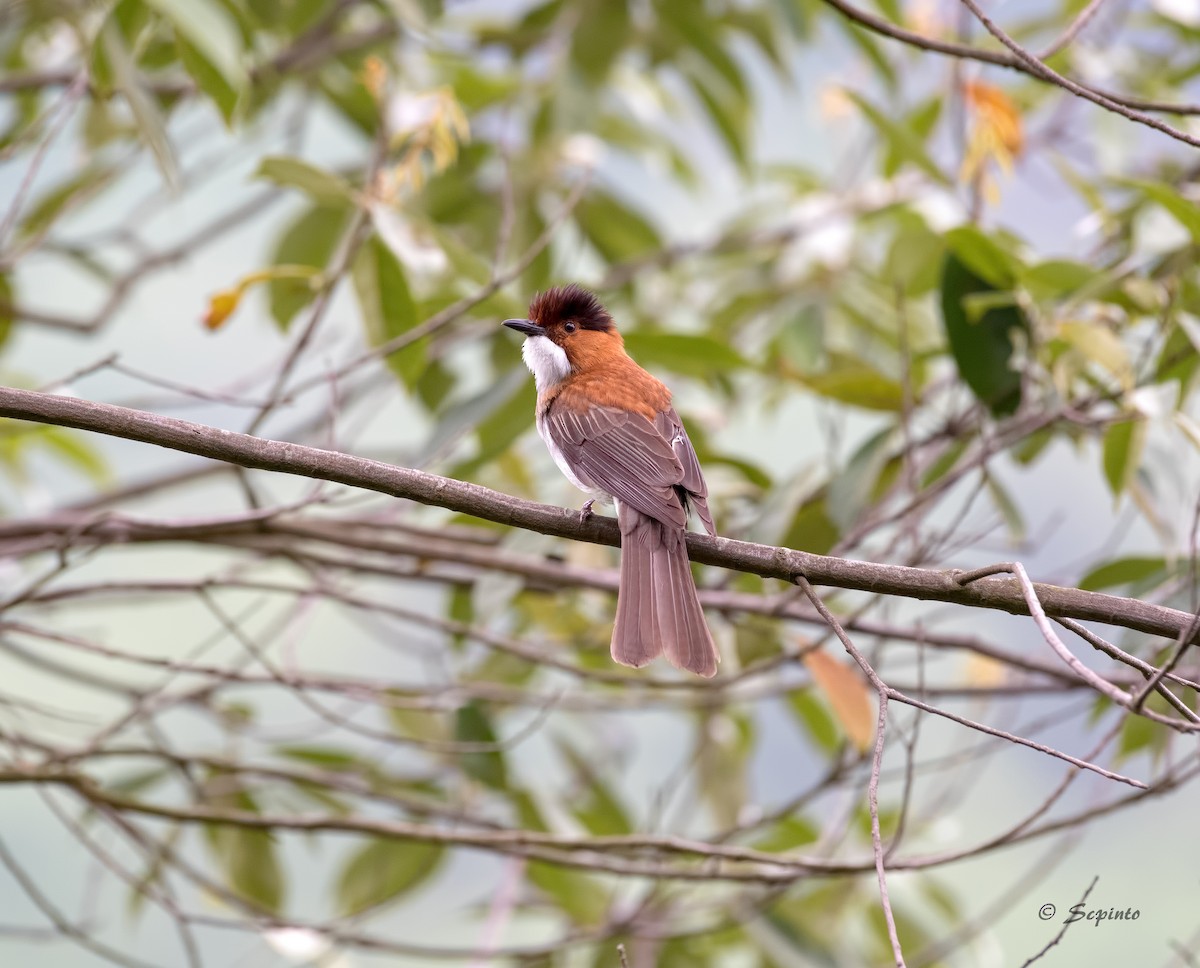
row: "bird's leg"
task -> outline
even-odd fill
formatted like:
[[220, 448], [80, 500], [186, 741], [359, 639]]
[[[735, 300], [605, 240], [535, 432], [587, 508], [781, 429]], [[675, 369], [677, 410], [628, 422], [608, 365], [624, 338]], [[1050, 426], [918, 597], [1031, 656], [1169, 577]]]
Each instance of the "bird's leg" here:
[[593, 506], [595, 502], [595, 499], [589, 499], [584, 503], [579, 512], [579, 518], [580, 524], [584, 524], [593, 514]]

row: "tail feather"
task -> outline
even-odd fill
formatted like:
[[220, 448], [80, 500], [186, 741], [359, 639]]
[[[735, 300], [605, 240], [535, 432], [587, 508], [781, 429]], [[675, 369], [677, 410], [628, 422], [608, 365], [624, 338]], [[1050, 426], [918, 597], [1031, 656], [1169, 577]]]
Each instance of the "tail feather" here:
[[622, 534], [621, 574], [616, 617], [611, 649], [614, 661], [639, 668], [664, 652], [673, 665], [705, 677], [715, 676], [719, 656], [704, 617], [690, 569], [683, 532], [669, 528], [625, 505], [618, 505], [618, 518]]

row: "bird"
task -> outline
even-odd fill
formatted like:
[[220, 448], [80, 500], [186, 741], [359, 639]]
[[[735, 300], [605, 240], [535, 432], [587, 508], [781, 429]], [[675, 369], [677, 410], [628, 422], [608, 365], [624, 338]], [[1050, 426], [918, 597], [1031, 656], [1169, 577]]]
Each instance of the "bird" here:
[[575, 283], [540, 291], [531, 301], [528, 318], [506, 319], [502, 325], [523, 334], [522, 356], [536, 383], [536, 427], [557, 466], [571, 483], [591, 496], [579, 514], [585, 520], [596, 500], [613, 500], [621, 537], [621, 566], [611, 654], [615, 662], [638, 669], [663, 654], [676, 667], [706, 677], [715, 676], [720, 657], [700, 604], [685, 545], [689, 509], [694, 510], [710, 536], [716, 534], [701, 466], [666, 386], [628, 356], [612, 317], [594, 293]]

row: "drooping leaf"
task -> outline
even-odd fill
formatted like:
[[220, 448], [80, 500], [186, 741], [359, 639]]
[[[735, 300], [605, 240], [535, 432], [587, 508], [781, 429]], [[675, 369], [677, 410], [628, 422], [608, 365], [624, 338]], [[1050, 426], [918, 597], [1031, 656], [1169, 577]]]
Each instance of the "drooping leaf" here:
[[1106, 480], [1115, 498], [1119, 498], [1133, 478], [1140, 464], [1145, 435], [1145, 425], [1143, 421], [1135, 419], [1118, 421], [1109, 427], [1104, 436], [1103, 449], [1103, 465]]
[[79, 208], [81, 204], [104, 189], [117, 176], [117, 170], [110, 165], [92, 164], [68, 178], [39, 197], [22, 219], [18, 229], [18, 236], [25, 239], [41, 235], [66, 211]]
[[[272, 258], [274, 264], [302, 265], [324, 270], [331, 257], [346, 223], [347, 213], [343, 208], [313, 207], [306, 210], [283, 229], [276, 243]], [[279, 327], [286, 331], [295, 315], [314, 298], [314, 290], [309, 279], [273, 279], [269, 284], [269, 303], [272, 316]]]
[[992, 285], [974, 272], [952, 251], [946, 255], [943, 268], [941, 302], [943, 320], [951, 350], [960, 375], [976, 396], [994, 415], [1001, 416], [1014, 412], [1020, 406], [1022, 393], [1020, 373], [1012, 366], [1016, 346], [1014, 331], [1029, 333], [1030, 324], [1023, 310], [1017, 305], [996, 306], [982, 313], [976, 322], [969, 318], [965, 301], [972, 295], [995, 291]]
[[916, 166], [938, 182], [947, 186], [951, 182], [929, 156], [919, 135], [908, 126], [890, 117], [856, 92], [846, 91], [846, 95], [858, 106], [867, 119], [883, 138], [889, 149], [889, 158], [898, 159]]
[[1148, 200], [1161, 206], [1187, 230], [1194, 242], [1200, 242], [1200, 208], [1192, 201], [1181, 195], [1178, 190], [1165, 183], [1145, 180], [1127, 179], [1121, 183], [1136, 189]]
[[444, 854], [444, 847], [439, 844], [381, 838], [372, 838], [353, 854], [342, 869], [336, 889], [337, 907], [342, 916], [353, 916], [397, 900], [421, 886], [436, 873]]
[[177, 33], [182, 36], [220, 73], [231, 88], [240, 89], [246, 83], [246, 72], [241, 62], [242, 38], [232, 17], [218, 0], [143, 0], [147, 5], [155, 9], [172, 22]]
[[[378, 236], [372, 236], [360, 249], [352, 265], [352, 276], [370, 345], [378, 346], [406, 333], [418, 322], [418, 314], [404, 270], [396, 257]], [[385, 357], [389, 368], [411, 388], [423, 373], [425, 356], [422, 345], [411, 344]]]
[[[485, 785], [497, 789], [504, 789], [508, 783], [507, 770], [504, 755], [500, 749], [481, 749], [458, 753], [458, 759], [464, 772]], [[455, 723], [455, 741], [465, 743], [495, 744], [497, 740], [489, 717], [479, 702], [471, 701], [458, 708]]]
[[603, 82], [613, 64], [625, 48], [632, 27], [626, 0], [582, 0], [583, 12], [576, 27], [571, 33], [571, 63], [593, 87]]
[[226, 74], [213, 64], [201, 50], [182, 36], [177, 36], [177, 44], [180, 61], [201, 92], [209, 97], [228, 126], [232, 126], [234, 118], [246, 88], [244, 83], [235, 85]]
[[838, 728], [827, 707], [818, 700], [814, 689], [795, 690], [787, 695], [788, 704], [802, 724], [810, 737], [820, 749], [830, 752], [835, 751], [839, 746]]
[[608, 893], [595, 878], [575, 870], [559, 867], [540, 861], [529, 861], [526, 870], [526, 879], [535, 886], [565, 913], [579, 925], [597, 925], [602, 922], [609, 906]]
[[15, 295], [9, 274], [0, 272], [0, 347], [4, 346], [10, 335], [14, 318], [12, 308], [16, 304]]
[[594, 190], [578, 204], [575, 216], [584, 234], [606, 260], [613, 262], [628, 260], [660, 248], [661, 243], [657, 232], [646, 218], [632, 209], [628, 204], [605, 192]]
[[822, 650], [816, 649], [806, 653], [803, 658], [804, 665], [815, 683], [827, 699], [837, 721], [853, 745], [861, 752], [869, 748], [874, 738], [876, 723], [876, 718], [871, 699], [871, 694], [859, 671], [832, 657]]

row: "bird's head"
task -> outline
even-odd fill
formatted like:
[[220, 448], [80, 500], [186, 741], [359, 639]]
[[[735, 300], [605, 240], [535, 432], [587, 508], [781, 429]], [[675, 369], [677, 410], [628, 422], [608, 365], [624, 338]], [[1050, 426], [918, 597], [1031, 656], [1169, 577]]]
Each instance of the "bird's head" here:
[[549, 289], [535, 296], [529, 308], [529, 319], [507, 319], [502, 324], [526, 335], [522, 351], [523, 358], [534, 376], [539, 392], [558, 383], [572, 373], [581, 373], [602, 367], [616, 357], [624, 356], [623, 341], [610, 316], [593, 293], [576, 284]]

